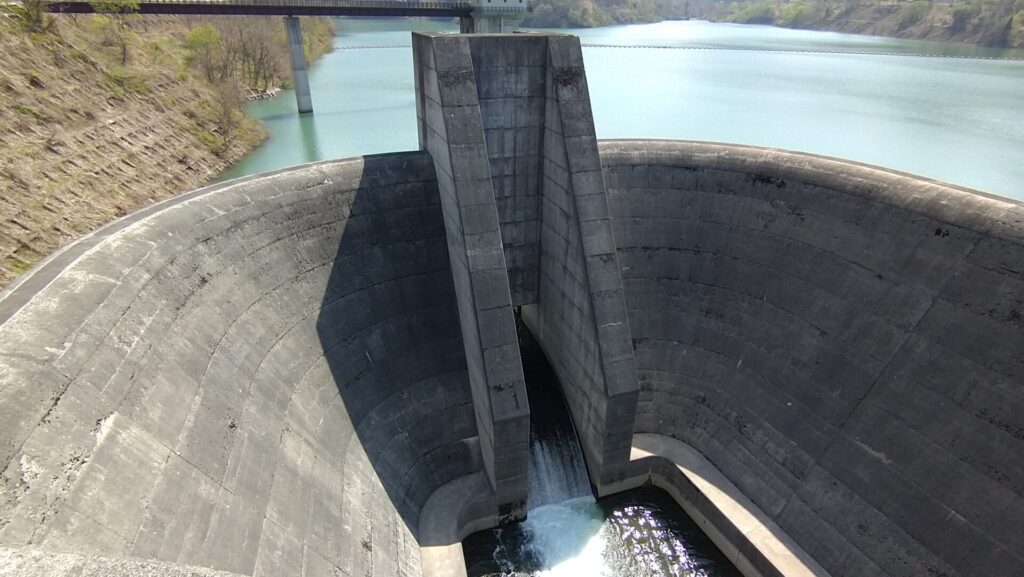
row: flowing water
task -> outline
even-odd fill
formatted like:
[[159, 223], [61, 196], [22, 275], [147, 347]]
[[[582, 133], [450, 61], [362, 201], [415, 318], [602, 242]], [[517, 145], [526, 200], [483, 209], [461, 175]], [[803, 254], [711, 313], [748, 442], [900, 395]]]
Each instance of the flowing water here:
[[[582, 38], [598, 138], [669, 138], [718, 141], [778, 147], [847, 158], [911, 172], [1013, 198], [1024, 199], [1024, 61], [951, 58], [964, 57], [1024, 59], [1024, 51], [983, 49], [969, 46], [808, 31], [687, 21], [570, 31]], [[315, 114], [299, 117], [291, 91], [272, 99], [251, 104], [250, 111], [269, 125], [268, 142], [222, 176], [230, 178], [316, 160], [418, 148], [409, 30], [455, 30], [454, 22], [415, 20], [338, 20], [337, 50], [318, 61], [309, 71]]]
[[580, 447], [555, 377], [540, 348], [527, 331], [520, 328], [520, 344], [531, 409], [531, 432], [528, 516], [523, 523], [472, 535], [463, 542], [469, 576], [524, 575], [582, 577], [738, 577], [736, 570], [699, 529], [665, 493], [650, 487], [597, 501], [592, 495]]

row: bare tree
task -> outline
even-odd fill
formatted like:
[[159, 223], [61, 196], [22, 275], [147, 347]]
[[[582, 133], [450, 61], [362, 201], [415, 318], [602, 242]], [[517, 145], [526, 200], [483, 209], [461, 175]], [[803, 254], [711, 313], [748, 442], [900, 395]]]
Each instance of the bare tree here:
[[138, 15], [139, 7], [139, 0], [94, 0], [90, 2], [95, 13], [106, 19], [108, 39], [121, 50], [121, 65], [127, 64], [128, 60], [131, 36], [130, 23]]
[[15, 14], [19, 17], [24, 25], [29, 31], [34, 32], [45, 33], [56, 32], [56, 20], [48, 11], [48, 0], [22, 0], [22, 6], [14, 9]]

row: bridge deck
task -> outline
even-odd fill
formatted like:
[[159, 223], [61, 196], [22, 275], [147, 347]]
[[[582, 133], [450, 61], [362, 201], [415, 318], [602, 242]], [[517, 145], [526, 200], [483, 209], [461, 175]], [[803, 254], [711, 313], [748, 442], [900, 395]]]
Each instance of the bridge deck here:
[[[145, 14], [237, 15], [336, 16], [437, 17], [468, 17], [479, 6], [469, 2], [448, 2], [381, 0], [141, 0], [138, 13]], [[83, 0], [58, 0], [48, 4], [49, 11], [57, 13], [91, 13], [95, 10], [90, 2]], [[503, 6], [498, 10], [484, 6], [483, 11], [497, 14], [509, 14], [528, 11], [528, 3], [524, 0], [512, 0], [507, 7]]]

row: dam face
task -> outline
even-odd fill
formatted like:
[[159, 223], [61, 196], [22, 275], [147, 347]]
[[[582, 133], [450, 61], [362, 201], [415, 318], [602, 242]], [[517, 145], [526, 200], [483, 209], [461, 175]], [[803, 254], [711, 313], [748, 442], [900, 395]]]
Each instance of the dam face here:
[[[554, 367], [578, 432], [591, 482], [603, 495], [635, 482], [660, 482], [705, 518], [704, 527], [747, 575], [1018, 575], [1024, 555], [1024, 205], [875, 167], [770, 149], [704, 143], [596, 140], [578, 40], [566, 35], [414, 36], [421, 151], [325, 162], [217, 185], [151, 207], [76, 241], [30, 272], [0, 298], [0, 560], [17, 574], [73, 574], [84, 566], [105, 574], [227, 572], [244, 575], [457, 575], [442, 559], [471, 531], [522, 516], [527, 492], [528, 407], [512, 309], [516, 305]], [[710, 505], [713, 496], [688, 484], [676, 462], [651, 447], [684, 445], [707, 461], [765, 520], [760, 530], [785, 537], [805, 571], [773, 564], [754, 530]]]
[[670, 435], [698, 449], [832, 575], [1013, 575], [1022, 569], [1024, 463], [1021, 459], [1024, 427], [1024, 212], [1019, 204], [993, 199], [871, 167], [773, 150], [698, 143], [617, 141], [603, 143], [601, 149], [641, 386], [635, 431]]

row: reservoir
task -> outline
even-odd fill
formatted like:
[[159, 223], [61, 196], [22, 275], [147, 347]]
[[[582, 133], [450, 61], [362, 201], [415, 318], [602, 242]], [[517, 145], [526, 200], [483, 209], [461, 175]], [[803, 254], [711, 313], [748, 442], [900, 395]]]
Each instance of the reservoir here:
[[[782, 148], [845, 158], [917, 174], [1013, 198], [1024, 199], [1024, 50], [998, 50], [962, 45], [752, 26], [687, 21], [566, 31], [581, 36], [598, 138], [665, 138], [729, 142]], [[418, 20], [337, 20], [336, 49], [310, 68], [315, 114], [299, 117], [292, 92], [250, 105], [250, 112], [267, 124], [270, 136], [266, 143], [221, 177], [226, 179], [317, 160], [417, 148], [410, 30], [456, 30], [455, 23]]]

